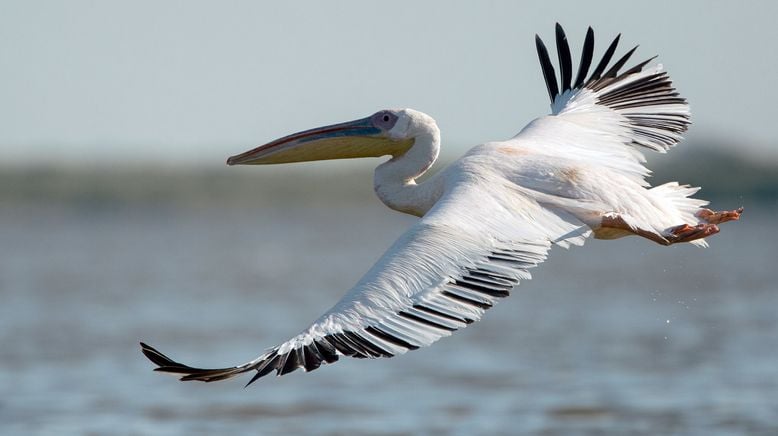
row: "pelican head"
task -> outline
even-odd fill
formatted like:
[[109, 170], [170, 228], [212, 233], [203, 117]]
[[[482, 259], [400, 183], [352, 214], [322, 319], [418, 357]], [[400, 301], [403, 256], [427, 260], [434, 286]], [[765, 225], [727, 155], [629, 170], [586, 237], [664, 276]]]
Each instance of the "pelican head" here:
[[427, 116], [411, 109], [390, 109], [380, 111], [366, 118], [307, 130], [289, 135], [243, 153], [230, 157], [227, 161], [227, 165], [247, 165], [270, 164], [365, 157], [378, 157], [386, 155], [398, 156], [407, 152], [414, 143], [414, 131], [413, 126], [420, 115]]

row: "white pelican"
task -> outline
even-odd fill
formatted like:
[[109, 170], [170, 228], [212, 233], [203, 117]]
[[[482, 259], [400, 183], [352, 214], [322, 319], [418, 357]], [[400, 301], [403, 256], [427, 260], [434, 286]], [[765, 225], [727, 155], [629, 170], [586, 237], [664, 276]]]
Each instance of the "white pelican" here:
[[439, 154], [440, 132], [432, 117], [412, 109], [384, 109], [366, 118], [295, 133], [228, 159], [228, 165], [256, 165], [347, 158], [392, 156], [375, 170], [375, 193], [391, 209], [421, 217], [340, 301], [302, 332], [243, 365], [218, 369], [200, 369], [176, 362], [142, 342], [142, 352], [163, 372], [181, 374], [181, 380], [217, 381], [255, 370], [249, 384], [273, 371], [282, 376], [299, 368], [310, 371], [345, 356], [364, 358], [390, 357], [428, 345], [480, 319], [485, 312], [530, 275], [529, 270], [545, 260], [551, 246], [581, 245], [589, 235], [606, 240], [634, 234], [664, 245], [686, 242], [705, 247], [704, 238], [720, 231], [716, 224], [739, 218], [742, 209], [718, 213], [702, 207], [708, 202], [690, 197], [700, 189], [672, 182], [651, 188], [644, 178], [650, 173], [643, 165], [643, 148], [663, 153], [680, 141], [690, 122], [687, 101], [676, 92], [661, 65], [646, 67], [653, 58], [620, 72], [635, 48], [609, 66], [620, 37], [616, 37], [587, 79], [594, 52], [593, 30], [588, 29], [576, 78], [564, 30], [556, 24], [556, 43], [561, 72], [559, 83], [543, 41], [536, 36], [537, 50], [551, 101], [551, 114], [535, 119], [510, 140], [478, 145], [445, 169], [421, 184], [415, 181], [429, 169]]

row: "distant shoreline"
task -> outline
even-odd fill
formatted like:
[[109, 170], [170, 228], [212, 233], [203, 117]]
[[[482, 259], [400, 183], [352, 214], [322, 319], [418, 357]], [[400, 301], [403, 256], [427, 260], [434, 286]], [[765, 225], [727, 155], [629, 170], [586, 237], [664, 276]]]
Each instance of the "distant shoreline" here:
[[[238, 168], [230, 168], [222, 164], [211, 167], [174, 166], [170, 165], [107, 164], [103, 166], [49, 165], [26, 167], [0, 165], [0, 203], [5, 206], [23, 203], [124, 203], [131, 204], [150, 203], [206, 205], [257, 205], [271, 201], [293, 200], [299, 203], [321, 203], [341, 205], [375, 200], [372, 188], [372, 170], [379, 160], [334, 162]], [[698, 197], [735, 206], [748, 202], [756, 202], [770, 206], [778, 206], [778, 166], [772, 163], [755, 163], [735, 153], [715, 147], [700, 153], [700, 147], [681, 147], [667, 155], [649, 155], [648, 167], [654, 170], [649, 182], [654, 185], [674, 180], [702, 188]], [[435, 167], [443, 168], [445, 160]]]

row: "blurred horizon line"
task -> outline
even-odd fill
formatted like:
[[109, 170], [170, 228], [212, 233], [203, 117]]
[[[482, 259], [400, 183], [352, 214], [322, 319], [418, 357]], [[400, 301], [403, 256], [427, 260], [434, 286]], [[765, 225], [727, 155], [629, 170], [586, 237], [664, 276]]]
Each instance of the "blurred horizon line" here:
[[[373, 170], [385, 158], [301, 163], [255, 167], [228, 167], [223, 160], [217, 164], [179, 165], [175, 162], [156, 162], [152, 164], [136, 162], [92, 162], [55, 164], [47, 162], [23, 166], [0, 163], [0, 204], [49, 203], [94, 206], [123, 204], [256, 205], [287, 200], [307, 204], [342, 204], [376, 199], [373, 192]], [[670, 181], [702, 187], [699, 198], [737, 203], [733, 208], [749, 201], [774, 206], [778, 205], [778, 161], [754, 160], [731, 148], [707, 147], [704, 152], [691, 144], [668, 154], [647, 153], [647, 167], [653, 170], [649, 183], [655, 186]], [[427, 174], [435, 174], [455, 159], [445, 153]]]
[[[87, 153], [83, 152], [61, 151], [69, 145], [48, 144], [24, 147], [29, 150], [40, 150], [34, 154], [45, 155], [41, 157], [30, 153], [23, 154], [13, 153], [0, 154], [0, 170], [14, 168], [27, 169], [51, 166], [77, 168], [109, 164], [113, 166], [134, 167], [185, 168], [200, 169], [206, 167], [226, 166], [226, 160], [230, 155], [239, 153], [260, 145], [261, 141], [251, 144], [223, 145], [208, 147], [203, 144], [194, 144], [188, 152], [180, 152], [180, 144], [165, 149], [162, 144], [151, 147], [156, 151], [150, 152], [145, 147], [142, 154], [135, 154], [131, 151], [136, 147], [131, 144], [114, 142], [110, 149], [105, 148], [100, 152]], [[697, 152], [731, 155], [741, 161], [758, 165], [770, 165], [778, 167], [778, 144], [758, 143], [751, 141], [747, 147], [736, 137], [692, 134], [667, 153], [674, 156], [692, 151]], [[452, 162], [477, 144], [467, 145], [462, 141], [451, 141], [443, 144], [439, 161]], [[648, 150], [641, 150], [650, 162], [656, 154]], [[345, 161], [339, 161], [335, 166]]]

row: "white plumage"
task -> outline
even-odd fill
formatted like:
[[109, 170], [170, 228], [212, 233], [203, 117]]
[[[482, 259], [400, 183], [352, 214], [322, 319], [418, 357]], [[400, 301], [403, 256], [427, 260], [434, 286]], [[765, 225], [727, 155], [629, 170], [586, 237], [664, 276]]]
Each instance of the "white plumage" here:
[[619, 73], [634, 49], [609, 67], [618, 39], [614, 40], [587, 80], [594, 49], [593, 31], [587, 32], [577, 77], [573, 80], [571, 55], [565, 34], [557, 24], [557, 49], [562, 72], [559, 83], [544, 44], [535, 38], [552, 105], [552, 113], [531, 122], [512, 139], [478, 145], [446, 169], [418, 185], [415, 180], [430, 168], [439, 153], [440, 133], [433, 118], [412, 109], [384, 110], [364, 119], [295, 133], [229, 159], [228, 164], [266, 164], [337, 158], [392, 155], [375, 170], [375, 190], [380, 199], [390, 208], [421, 217], [336, 305], [298, 335], [245, 364], [230, 368], [200, 369], [181, 364], [142, 343], [143, 353], [163, 371], [182, 375], [182, 380], [216, 381], [254, 370], [252, 381], [272, 372], [282, 375], [300, 368], [311, 371], [342, 356], [365, 358], [390, 357], [428, 345], [477, 320], [516, 285], [530, 277], [529, 270], [543, 261], [552, 246], [582, 245], [591, 233], [604, 240], [635, 234], [666, 245], [683, 241], [705, 246], [703, 238], [718, 232], [717, 223], [738, 219], [741, 210], [720, 213], [701, 208], [707, 203], [690, 197], [698, 190], [674, 182], [651, 188], [644, 178], [648, 175], [640, 149], [664, 152], [677, 143], [689, 124], [689, 109], [659, 65], [643, 70], [646, 62]]

